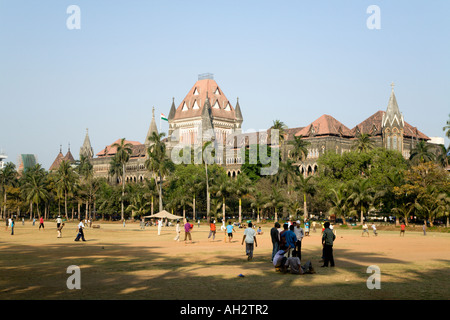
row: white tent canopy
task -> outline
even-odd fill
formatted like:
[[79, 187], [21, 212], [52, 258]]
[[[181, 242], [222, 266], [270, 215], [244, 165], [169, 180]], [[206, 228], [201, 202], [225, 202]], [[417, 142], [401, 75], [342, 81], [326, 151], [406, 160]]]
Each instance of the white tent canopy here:
[[152, 215], [146, 216], [143, 217], [146, 218], [167, 218], [173, 220], [183, 219], [183, 217], [181, 216], [174, 215], [170, 213], [165, 210], [162, 211]]

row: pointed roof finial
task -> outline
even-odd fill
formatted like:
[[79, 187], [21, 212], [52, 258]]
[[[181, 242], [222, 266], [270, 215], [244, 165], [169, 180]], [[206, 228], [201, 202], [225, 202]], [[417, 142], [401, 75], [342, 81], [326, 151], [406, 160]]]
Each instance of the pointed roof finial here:
[[68, 150], [70, 153], [70, 141], [68, 144]]
[[152, 110], [152, 116], [154, 119], [155, 115], [155, 109], [153, 105]]
[[394, 87], [395, 85], [393, 81], [391, 84], [392, 92], [394, 89]]

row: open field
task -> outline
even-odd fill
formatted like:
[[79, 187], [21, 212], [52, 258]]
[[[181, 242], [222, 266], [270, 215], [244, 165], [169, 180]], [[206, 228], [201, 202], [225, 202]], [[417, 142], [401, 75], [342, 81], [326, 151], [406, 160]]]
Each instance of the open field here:
[[[76, 235], [76, 223], [66, 223], [62, 238], [57, 238], [55, 222], [46, 222], [46, 231], [39, 231], [37, 226], [26, 220], [24, 227], [19, 220], [13, 236], [2, 226], [0, 234], [0, 300], [39, 299], [95, 299], [232, 300], [383, 299], [450, 299], [450, 234], [435, 232], [423, 236], [422, 232], [406, 232], [405, 237], [400, 237], [399, 232], [379, 230], [379, 235], [361, 238], [361, 230], [338, 230], [334, 248], [336, 268], [320, 268], [321, 250], [319, 230], [304, 239], [302, 249], [302, 261], [311, 260], [317, 274], [301, 275], [282, 274], [275, 272], [270, 260], [272, 248], [269, 232], [271, 225], [263, 227], [264, 234], [257, 237], [258, 243], [253, 261], [248, 262], [245, 253], [245, 246], [241, 245], [243, 229], [237, 229], [233, 243], [224, 243], [224, 234], [218, 231], [215, 242], [208, 242], [209, 227], [205, 224], [194, 227], [192, 245], [174, 241], [175, 227], [165, 227], [159, 237], [155, 226], [140, 230], [139, 223], [127, 224], [100, 222], [101, 229], [85, 229], [86, 242], [73, 242]], [[70, 275], [66, 271], [71, 264], [81, 268], [81, 290], [69, 290], [65, 284]], [[368, 290], [366, 281], [371, 274], [366, 273], [367, 266], [377, 265], [381, 271], [381, 289]], [[181, 240], [185, 237], [182, 231]]]

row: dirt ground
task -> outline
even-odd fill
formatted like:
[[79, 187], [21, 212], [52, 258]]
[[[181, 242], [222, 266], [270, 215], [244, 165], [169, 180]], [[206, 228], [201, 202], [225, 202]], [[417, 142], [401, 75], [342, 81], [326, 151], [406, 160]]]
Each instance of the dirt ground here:
[[[209, 228], [205, 223], [198, 227], [196, 223], [192, 234], [194, 242], [185, 244], [183, 231], [180, 242], [174, 241], [175, 227], [164, 227], [159, 237], [155, 226], [141, 230], [138, 223], [129, 223], [124, 227], [119, 223], [98, 222], [100, 229], [87, 228], [85, 232], [86, 242], [73, 242], [76, 235], [76, 223], [66, 223], [62, 238], [57, 238], [56, 223], [48, 220], [43, 231], [27, 220], [23, 226], [19, 220], [12, 236], [3, 224], [0, 233], [0, 300], [64, 299], [105, 300], [111, 299], [184, 300], [282, 300], [330, 299], [334, 300], [411, 299], [430, 300], [450, 298], [450, 233], [429, 232], [425, 237], [420, 231], [407, 231], [404, 237], [400, 237], [399, 231], [379, 231], [376, 238], [371, 231], [370, 237], [362, 237], [360, 230], [336, 229], [337, 235], [334, 247], [335, 268], [320, 268], [321, 252], [320, 230], [304, 238], [302, 246], [302, 262], [310, 260], [317, 274], [300, 275], [282, 274], [274, 270], [271, 260], [272, 245], [270, 238], [270, 225], [263, 226], [263, 235], [256, 236], [258, 244], [253, 261], [248, 262], [242, 243], [243, 229], [237, 228], [232, 243], [224, 243], [224, 233], [218, 232], [214, 241], [208, 241]], [[81, 289], [69, 289], [66, 282], [72, 274], [67, 272], [68, 266], [76, 266], [80, 268]], [[367, 280], [373, 274], [367, 272], [368, 266], [377, 266], [380, 271], [380, 289], [368, 289]]]

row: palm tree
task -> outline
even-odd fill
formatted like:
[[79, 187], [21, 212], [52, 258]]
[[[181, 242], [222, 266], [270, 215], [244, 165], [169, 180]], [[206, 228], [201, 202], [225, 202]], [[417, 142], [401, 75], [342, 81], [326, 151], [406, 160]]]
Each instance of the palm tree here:
[[158, 176], [159, 190], [159, 212], [163, 211], [162, 193], [162, 189], [163, 177], [164, 177], [171, 172], [173, 168], [173, 164], [168, 157], [166, 153], [166, 145], [162, 141], [162, 139], [165, 135], [165, 133], [159, 133], [153, 132], [151, 136], [149, 137], [150, 145], [147, 150], [148, 158], [145, 162], [145, 166], [153, 175]]
[[410, 160], [414, 163], [416, 164], [421, 163], [432, 161], [435, 159], [435, 155], [429, 150], [429, 147], [425, 140], [420, 140], [416, 145], [411, 152], [410, 156]]
[[159, 195], [158, 187], [155, 179], [153, 178], [149, 179], [145, 178], [146, 191], [151, 199], [151, 215], [155, 214], [154, 213], [154, 198]]
[[144, 216], [148, 211], [151, 204], [148, 199], [146, 194], [139, 188], [139, 189], [131, 193], [130, 205], [127, 207], [126, 211], [128, 212], [132, 212], [132, 217], [139, 216]]
[[253, 191], [253, 189], [251, 185], [251, 181], [244, 173], [240, 173], [237, 177], [233, 182], [234, 186], [233, 188], [235, 192], [239, 199], [239, 223], [243, 222], [242, 221], [242, 197], [248, 194]]
[[270, 129], [278, 130], [279, 136], [280, 150], [281, 152], [279, 153], [283, 155], [283, 159], [286, 159], [284, 152], [284, 145], [286, 138], [286, 131], [288, 128], [288, 127], [283, 121], [279, 120], [275, 120], [274, 119], [273, 124]]
[[22, 189], [23, 194], [28, 202], [36, 204], [37, 209], [38, 213], [38, 218], [40, 215], [39, 205], [42, 201], [46, 201], [48, 198], [48, 192], [46, 189], [46, 176], [42, 175], [39, 171], [31, 171], [26, 177], [26, 179]]
[[344, 183], [340, 184], [338, 188], [332, 188], [328, 196], [331, 206], [329, 213], [333, 214], [337, 217], [335, 218], [342, 217], [343, 221], [343, 224], [346, 224], [345, 214], [347, 209], [347, 196], [346, 194], [347, 190], [344, 184], [342, 184]]
[[278, 211], [283, 205], [285, 201], [284, 197], [278, 188], [272, 186], [272, 189], [270, 194], [268, 195], [266, 205], [265, 203], [264, 208], [272, 208], [274, 211], [274, 221], [277, 222], [278, 220]]
[[446, 122], [446, 126], [443, 127], [443, 131], [445, 131], [445, 134], [447, 138], [450, 138], [450, 115], [449, 113], [449, 118]]
[[0, 170], [0, 190], [2, 191], [3, 195], [3, 207], [4, 205], [3, 213], [5, 220], [7, 217], [6, 213], [7, 193], [7, 186], [14, 184], [17, 179], [17, 171], [16, 171], [14, 163], [10, 162], [8, 162], [3, 169]]
[[437, 157], [436, 158], [436, 162], [445, 168], [446, 167], [449, 165], [450, 159], [449, 155], [450, 153], [450, 144], [448, 148], [447, 147], [446, 149], [444, 145], [439, 145], [439, 153]]
[[124, 201], [125, 185], [125, 178], [126, 164], [129, 160], [130, 156], [132, 152], [132, 144], [126, 142], [125, 138], [122, 138], [119, 143], [115, 143], [110, 147], [117, 148], [115, 156], [114, 156], [116, 160], [116, 163], [120, 163], [122, 167], [122, 188], [121, 211], [121, 216], [122, 222], [124, 219], [124, 204], [123, 199]]
[[371, 139], [370, 135], [366, 133], [362, 133], [357, 136], [357, 140], [353, 143], [352, 149], [355, 150], [360, 153], [365, 153], [373, 149], [374, 149], [374, 143]]
[[289, 142], [289, 144], [293, 145], [293, 149], [291, 153], [292, 157], [296, 162], [305, 160], [307, 158], [308, 154], [308, 150], [307, 148], [311, 143], [305, 140], [304, 141], [302, 136], [294, 136], [294, 140]]
[[251, 206], [252, 208], [256, 208], [257, 214], [257, 223], [261, 222], [260, 221], [260, 219], [261, 211], [266, 201], [265, 197], [261, 191], [259, 191], [252, 195], [251, 202]]
[[307, 202], [306, 199], [307, 195], [311, 195], [312, 196], [314, 195], [316, 191], [316, 187], [315, 186], [312, 182], [313, 182], [313, 176], [307, 177], [306, 179], [303, 175], [299, 175], [295, 183], [295, 188], [302, 193], [303, 193], [303, 207], [304, 218], [308, 218]]
[[219, 176], [219, 179], [215, 179], [214, 184], [211, 189], [216, 196], [222, 198], [222, 207], [223, 213], [222, 213], [224, 221], [226, 222], [226, 198], [230, 196], [234, 193], [234, 186], [232, 182], [228, 176], [223, 174]]
[[[204, 142], [201, 148], [197, 153], [195, 159], [197, 159], [200, 157], [205, 167], [205, 176], [206, 194], [207, 204], [206, 202], [207, 210], [207, 222], [210, 223], [210, 210], [211, 206], [210, 189], [210, 177], [208, 177], [208, 162], [205, 155], [206, 155], [205, 151], [211, 149], [213, 144], [214, 140], [210, 140], [212, 141], [208, 141]], [[214, 151], [211, 153], [214, 154]], [[201, 154], [200, 152], [201, 149]]]
[[62, 161], [57, 171], [57, 184], [64, 194], [65, 208], [65, 214], [66, 218], [68, 217], [67, 206], [67, 201], [68, 195], [72, 193], [74, 190], [74, 186], [77, 179], [77, 178], [69, 162], [67, 161]]
[[355, 207], [355, 212], [357, 212], [359, 206], [361, 223], [362, 225], [364, 221], [364, 210], [369, 209], [368, 206], [374, 201], [374, 197], [372, 195], [372, 188], [370, 187], [370, 183], [368, 179], [361, 178], [355, 181], [350, 185], [351, 193], [348, 199]]

